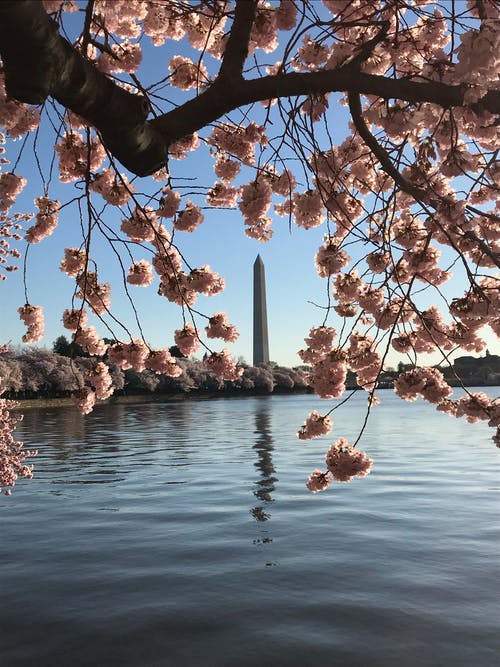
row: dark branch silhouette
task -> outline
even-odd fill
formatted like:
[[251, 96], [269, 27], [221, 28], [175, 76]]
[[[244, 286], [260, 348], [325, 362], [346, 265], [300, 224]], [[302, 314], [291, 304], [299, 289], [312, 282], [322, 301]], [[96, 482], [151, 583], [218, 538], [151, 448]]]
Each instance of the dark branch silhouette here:
[[[248, 44], [256, 3], [247, 1], [237, 3], [232, 26], [219, 75], [200, 95], [152, 120], [147, 120], [150, 105], [144, 96], [126, 91], [101, 72], [60, 34], [56, 22], [49, 17], [38, 0], [11, 0], [0, 3], [0, 53], [4, 66], [7, 93], [15, 100], [32, 104], [41, 104], [50, 96], [92, 124], [99, 132], [110, 152], [130, 171], [141, 176], [149, 175], [165, 164], [169, 145], [219, 119], [233, 110], [255, 102], [275, 98], [314, 95], [329, 92], [350, 92], [406, 101], [412, 103], [430, 102], [446, 108], [463, 106], [466, 86], [393, 78], [362, 73], [356, 58], [337, 69], [303, 73], [284, 73], [247, 80], [242, 77], [242, 68], [248, 52]], [[491, 90], [473, 107], [478, 111], [485, 110], [495, 114], [500, 114], [500, 90]]]

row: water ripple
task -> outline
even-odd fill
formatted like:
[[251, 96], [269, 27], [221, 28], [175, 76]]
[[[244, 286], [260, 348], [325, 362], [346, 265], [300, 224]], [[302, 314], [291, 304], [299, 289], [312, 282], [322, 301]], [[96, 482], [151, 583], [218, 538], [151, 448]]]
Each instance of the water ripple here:
[[[85, 419], [68, 409], [28, 411], [20, 437], [40, 449], [34, 481], [20, 484], [11, 498], [1, 502], [3, 539], [0, 543], [1, 628], [0, 665], [7, 667], [258, 667], [316, 667], [317, 663], [357, 667], [496, 667], [499, 646], [496, 624], [498, 609], [498, 451], [490, 444], [488, 429], [449, 419], [426, 406], [406, 406], [385, 392], [361, 444], [376, 459], [372, 475], [314, 497], [303, 486], [311, 469], [323, 465], [328, 437], [302, 445], [293, 434], [315, 402], [310, 396], [270, 397], [159, 404], [101, 406]], [[357, 397], [335, 414], [336, 436], [353, 437], [365, 399]]]

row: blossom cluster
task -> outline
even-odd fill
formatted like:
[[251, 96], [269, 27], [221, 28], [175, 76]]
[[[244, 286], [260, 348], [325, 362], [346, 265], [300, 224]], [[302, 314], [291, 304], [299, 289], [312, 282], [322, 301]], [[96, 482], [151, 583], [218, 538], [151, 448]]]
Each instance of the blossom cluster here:
[[7, 212], [14, 203], [18, 195], [21, 193], [27, 182], [27, 179], [13, 173], [7, 172], [2, 172], [0, 175], [0, 212]]
[[40, 113], [39, 109], [33, 107], [19, 102], [7, 96], [5, 86], [4, 73], [2, 69], [0, 72], [0, 124], [5, 130], [8, 136], [14, 139], [21, 137], [26, 133], [34, 130], [39, 126], [40, 120]]
[[317, 411], [313, 410], [307, 418], [296, 435], [299, 439], [304, 440], [312, 439], [329, 433], [333, 427], [333, 421], [329, 415], [321, 416]]
[[213, 352], [206, 358], [205, 363], [207, 367], [219, 377], [224, 380], [228, 380], [230, 381], [235, 380], [241, 376], [243, 372], [243, 368], [237, 366], [228, 349], [224, 349], [220, 352]]
[[[15, 440], [13, 433], [22, 416], [14, 416], [11, 411], [16, 406], [15, 402], [2, 398], [1, 394], [3, 393], [0, 387], [0, 493], [11, 494], [11, 489], [19, 478], [31, 479], [33, 476], [33, 466], [25, 464], [25, 459], [29, 457], [34, 457], [38, 454], [36, 450], [27, 450], [23, 448], [23, 443]], [[5, 353], [8, 349], [7, 344], [0, 346], [0, 353]]]
[[59, 142], [55, 146], [55, 150], [59, 158], [60, 181], [65, 182], [72, 182], [84, 178], [89, 171], [95, 171], [100, 168], [106, 156], [105, 148], [97, 138], [91, 138], [89, 146], [81, 133], [73, 131], [64, 134]]
[[21, 320], [23, 321], [27, 328], [27, 332], [23, 336], [22, 340], [26, 343], [32, 343], [40, 341], [43, 337], [44, 333], [44, 323], [43, 310], [42, 306], [34, 306], [28, 303], [17, 309]]
[[439, 404], [452, 393], [452, 390], [446, 381], [443, 375], [438, 369], [430, 367], [423, 367], [409, 370], [400, 374], [394, 383], [394, 390], [397, 395], [407, 401], [414, 401], [420, 396], [429, 402]]
[[127, 282], [134, 285], [141, 286], [148, 286], [153, 282], [154, 278], [151, 264], [145, 259], [134, 262], [129, 269], [129, 273], [127, 277]]
[[78, 274], [76, 282], [80, 289], [75, 296], [85, 301], [94, 313], [101, 315], [109, 311], [111, 305], [110, 292], [110, 287], [109, 283], [100, 283], [97, 279], [97, 273], [89, 271]]
[[35, 224], [26, 231], [25, 237], [28, 242], [33, 243], [38, 243], [51, 234], [57, 226], [59, 214], [58, 209], [61, 203], [57, 200], [53, 201], [47, 197], [35, 198], [35, 204], [39, 207], [39, 212], [36, 216]]
[[[94, 326], [85, 327], [86, 316], [80, 322], [73, 335], [73, 342], [81, 347], [85, 352], [91, 356], [101, 356], [105, 354], [108, 348], [108, 344], [103, 340], [100, 337]], [[70, 326], [65, 325], [69, 330]], [[73, 322], [71, 326], [75, 326]]]
[[200, 343], [198, 334], [194, 326], [187, 322], [184, 327], [174, 332], [174, 339], [176, 344], [183, 355], [189, 356], [195, 353], [199, 348]]
[[[16, 214], [11, 217], [0, 212], [0, 280], [6, 280], [6, 273], [15, 272], [19, 267], [14, 262], [22, 256], [17, 247], [12, 247], [12, 244], [21, 240], [22, 236], [19, 232], [23, 229], [19, 221], [22, 217]], [[31, 216], [22, 216], [25, 219], [29, 219]]]
[[341, 438], [331, 445], [326, 455], [326, 460], [327, 470], [323, 472], [317, 469], [313, 471], [306, 484], [307, 488], [315, 493], [325, 490], [329, 486], [332, 479], [339, 482], [348, 482], [356, 477], [364, 477], [369, 474], [373, 465], [372, 459], [368, 458], [365, 452], [359, 450], [353, 445], [349, 444], [345, 438]]
[[111, 205], [120, 207], [126, 204], [131, 198], [135, 190], [135, 186], [129, 182], [125, 174], [116, 175], [110, 168], [104, 168], [101, 172], [96, 174], [89, 186], [90, 190], [101, 195], [105, 201]]
[[220, 338], [227, 342], [235, 342], [239, 335], [235, 326], [231, 324], [227, 321], [226, 313], [220, 312], [215, 314], [209, 318], [209, 323], [207, 327], [205, 327], [206, 334], [208, 338]]

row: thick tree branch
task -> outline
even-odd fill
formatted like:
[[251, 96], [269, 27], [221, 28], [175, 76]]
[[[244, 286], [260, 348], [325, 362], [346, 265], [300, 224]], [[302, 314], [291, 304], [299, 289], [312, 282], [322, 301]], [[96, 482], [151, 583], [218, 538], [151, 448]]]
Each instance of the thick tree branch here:
[[[466, 86], [452, 86], [436, 82], [421, 82], [360, 73], [356, 62], [337, 69], [306, 73], [285, 73], [249, 80], [237, 77], [233, 86], [225, 83], [226, 76], [237, 74], [244, 62], [255, 2], [238, 1], [233, 27], [233, 38], [229, 40], [220, 75], [209, 88], [197, 97], [153, 120], [147, 121], [147, 101], [143, 96], [130, 94], [98, 70], [59, 34], [57, 25], [44, 11], [41, 3], [36, 0], [4, 1], [0, 5], [0, 54], [4, 64], [8, 94], [19, 101], [35, 104], [41, 103], [50, 95], [64, 106], [86, 119], [98, 129], [105, 143], [114, 156], [132, 172], [144, 176], [158, 170], [166, 160], [168, 145], [212, 123], [231, 111], [258, 101], [281, 97], [290, 97], [331, 92], [350, 92], [377, 96], [386, 99], [400, 99], [411, 103], [430, 102], [445, 108], [463, 106]], [[492, 90], [485, 95], [475, 107], [500, 115], [500, 90]]]
[[[199, 96], [151, 121], [168, 142], [174, 141], [181, 137], [205, 126], [237, 108], [263, 100], [281, 97], [290, 97], [331, 92], [351, 92], [374, 95], [387, 99], [401, 99], [412, 103], [423, 102], [430, 102], [446, 108], [463, 105], [465, 88], [461, 86], [452, 86], [436, 82], [427, 83], [388, 78], [381, 76], [365, 74], [359, 71], [357, 64], [350, 64], [335, 70], [326, 70], [309, 73], [295, 73], [281, 74], [249, 80], [242, 80], [239, 85], [229, 88], [219, 85], [218, 80]], [[500, 114], [500, 91], [490, 91], [481, 101], [481, 105], [493, 113]]]
[[38, 0], [19, 0], [0, 3], [0, 53], [3, 63], [7, 93], [10, 97], [29, 104], [41, 104], [50, 95], [64, 106], [86, 119], [99, 130], [109, 150], [126, 166], [138, 174], [150, 173], [163, 166], [167, 155], [167, 147], [162, 137], [146, 120], [150, 106], [145, 97], [130, 93], [116, 84], [86, 59], [66, 40], [59, 33], [57, 24], [49, 17]]
[[223, 56], [221, 67], [218, 76], [221, 81], [222, 79], [228, 83], [242, 79], [242, 75], [244, 63], [247, 57], [251, 31], [255, 17], [257, 5], [257, 0], [237, 0], [233, 22]]

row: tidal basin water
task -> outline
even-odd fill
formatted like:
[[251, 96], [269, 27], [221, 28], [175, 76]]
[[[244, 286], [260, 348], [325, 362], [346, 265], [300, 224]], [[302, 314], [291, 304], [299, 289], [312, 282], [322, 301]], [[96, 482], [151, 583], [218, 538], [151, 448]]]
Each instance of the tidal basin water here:
[[500, 454], [486, 425], [471, 425], [441, 414], [425, 403], [405, 404], [388, 390], [380, 392], [382, 404], [373, 411], [361, 445], [376, 462], [370, 476], [334, 486], [323, 494], [313, 495], [303, 486], [312, 469], [324, 466], [324, 453], [329, 443], [341, 435], [353, 440], [367, 401], [361, 393], [334, 413], [333, 435], [302, 444], [294, 434], [310, 410], [327, 404], [311, 396], [279, 396], [102, 406], [84, 419], [71, 408], [28, 410], [18, 433], [29, 446], [39, 447], [35, 480], [20, 483], [10, 498], [0, 498], [0, 667], [311, 667], [316, 665], [358, 667], [499, 667], [499, 564]]

